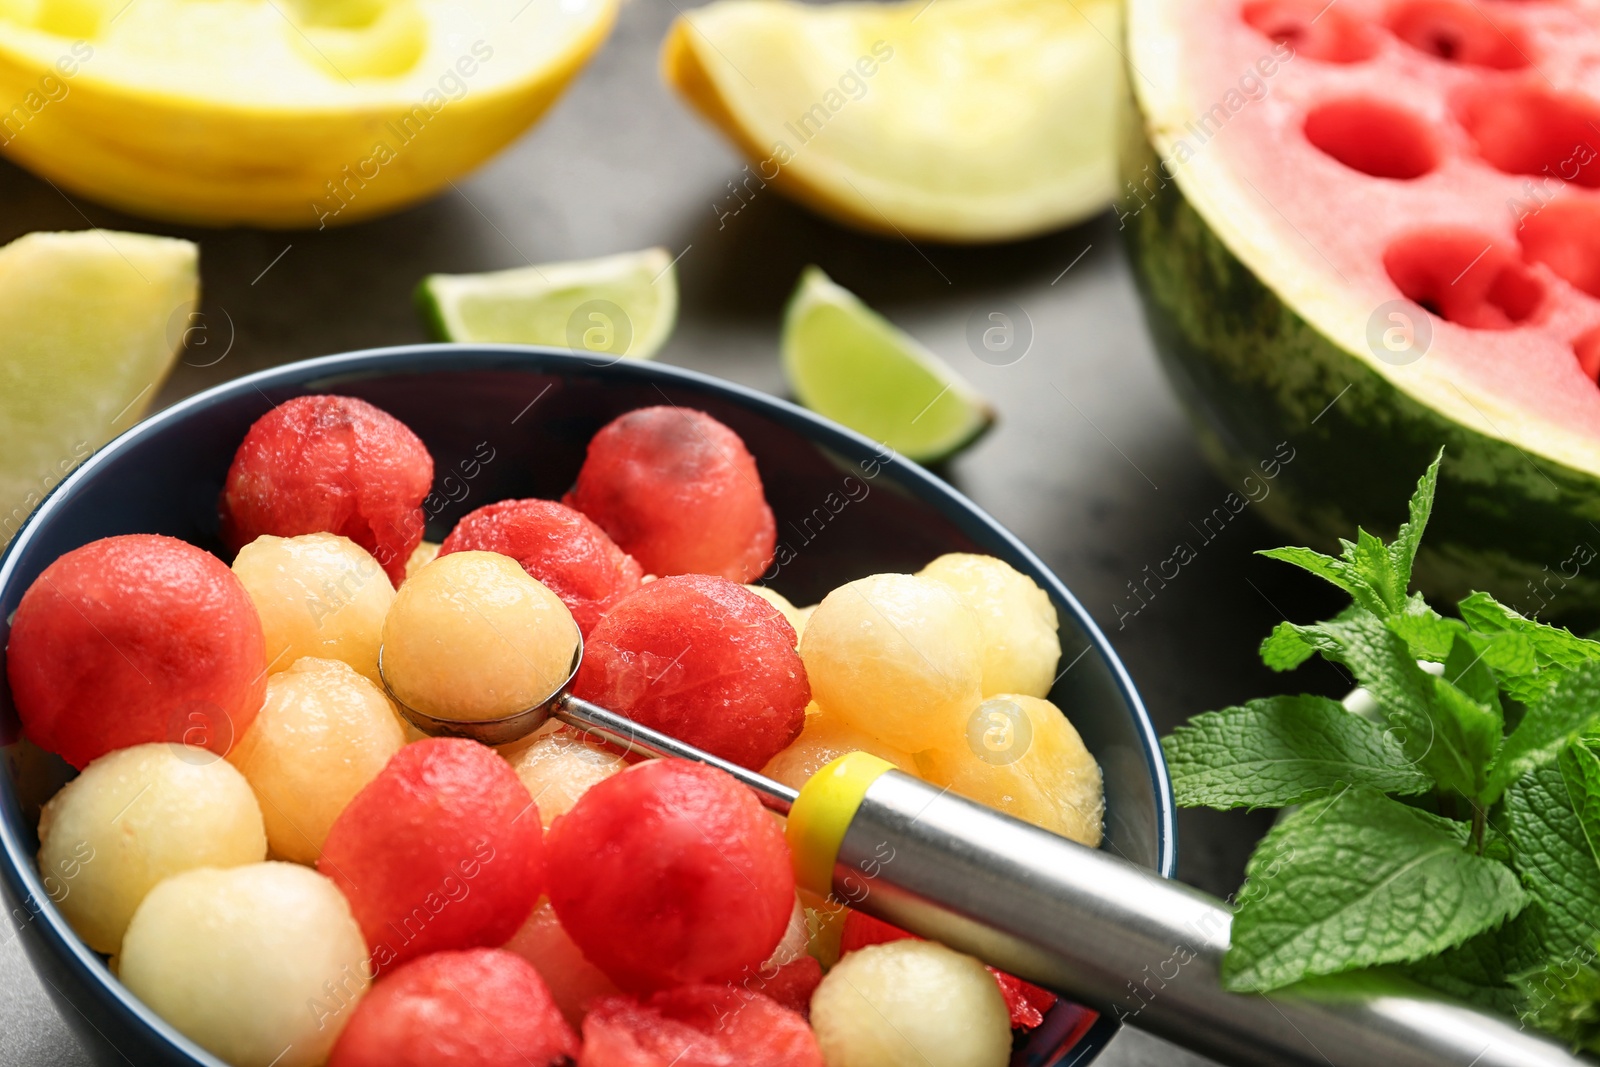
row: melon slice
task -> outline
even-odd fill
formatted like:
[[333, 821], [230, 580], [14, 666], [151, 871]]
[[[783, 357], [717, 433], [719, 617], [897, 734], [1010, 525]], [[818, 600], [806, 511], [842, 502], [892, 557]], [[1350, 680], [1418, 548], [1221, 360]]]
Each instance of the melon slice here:
[[1446, 449], [1436, 507], [1416, 576], [1423, 589], [1445, 597], [1485, 588], [1531, 615], [1584, 615], [1600, 609], [1600, 472], [1600, 100], [1587, 73], [1600, 58], [1600, 4], [1587, 0], [1531, 4], [1429, 0], [1129, 0], [1130, 79], [1142, 124], [1131, 127], [1123, 155], [1125, 185], [1117, 207], [1158, 348], [1212, 463], [1237, 487], [1248, 476], [1273, 480], [1259, 510], [1295, 536], [1326, 544], [1355, 525], [1394, 529], [1411, 480], [1442, 444]]
[[198, 247], [190, 241], [92, 229], [67, 233], [33, 232], [0, 249], [0, 336], [5, 339], [0, 371], [0, 505], [0, 547], [9, 541], [36, 505], [61, 479], [97, 448], [138, 421], [168, 373], [198, 297]]
[[615, 0], [0, 0], [0, 101], [0, 153], [62, 187], [130, 213], [189, 224], [323, 229], [395, 210], [438, 192], [518, 137], [553, 103], [607, 36], [616, 16]]
[[735, 213], [767, 183], [835, 220], [874, 232], [955, 242], [999, 241], [1045, 233], [1103, 211], [1115, 190], [1115, 133], [1118, 101], [1123, 92], [1118, 0], [910, 0], [818, 5], [781, 0], [718, 0], [679, 17], [662, 46], [662, 68], [667, 81], [750, 158], [739, 189], [717, 208], [720, 218]]

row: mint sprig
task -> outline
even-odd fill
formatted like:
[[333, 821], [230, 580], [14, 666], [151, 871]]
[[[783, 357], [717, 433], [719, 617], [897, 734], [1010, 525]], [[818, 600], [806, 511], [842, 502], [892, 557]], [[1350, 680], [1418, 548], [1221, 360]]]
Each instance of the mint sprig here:
[[1400, 803], [1368, 787], [1353, 787], [1343, 793], [1309, 804], [1282, 820], [1261, 842], [1249, 863], [1222, 975], [1228, 988], [1249, 993], [1274, 989], [1310, 976], [1334, 974], [1357, 967], [1417, 960], [1456, 946], [1514, 916], [1528, 900], [1512, 871], [1502, 863], [1479, 856], [1469, 847], [1468, 826]]
[[1328, 580], [1351, 595], [1357, 605], [1381, 617], [1403, 612], [1407, 601], [1407, 592], [1416, 554], [1432, 508], [1443, 452], [1442, 448], [1420, 480], [1409, 504], [1408, 519], [1401, 527], [1394, 542], [1387, 545], [1373, 535], [1358, 527], [1356, 543], [1340, 539], [1341, 556], [1336, 558], [1304, 548], [1285, 548], [1262, 551], [1260, 555], [1292, 563]]
[[[1442, 452], [1424, 472], [1393, 542], [1361, 529], [1333, 556], [1298, 547], [1261, 553], [1316, 574], [1348, 593], [1352, 604], [1331, 621], [1279, 623], [1261, 645], [1262, 662], [1276, 671], [1292, 670], [1317, 655], [1344, 666], [1372, 696], [1379, 710], [1357, 716], [1332, 699], [1307, 695], [1270, 697], [1196, 716], [1163, 741], [1179, 804], [1219, 808], [1293, 807], [1256, 847], [1239, 898], [1223, 978], [1230, 989], [1262, 992], [1299, 982], [1404, 976], [1493, 1010], [1522, 1013], [1528, 1021], [1592, 1049], [1600, 1045], [1600, 788], [1600, 644], [1523, 616], [1478, 592], [1455, 607], [1459, 618], [1442, 615], [1408, 587], [1436, 491]], [[1529, 998], [1540, 969], [1581, 958], [1587, 977], [1536, 1004]]]
[[1275, 807], [1299, 804], [1358, 785], [1396, 794], [1419, 794], [1434, 787], [1432, 779], [1410, 762], [1394, 736], [1325, 697], [1303, 695], [1252, 700], [1244, 705], [1198, 715], [1163, 741], [1174, 791], [1180, 804], [1221, 809]]

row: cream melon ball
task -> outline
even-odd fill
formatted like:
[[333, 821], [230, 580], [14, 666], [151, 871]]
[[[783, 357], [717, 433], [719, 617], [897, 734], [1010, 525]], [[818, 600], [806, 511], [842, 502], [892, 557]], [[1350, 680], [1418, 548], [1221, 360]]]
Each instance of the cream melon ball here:
[[1056, 610], [1048, 595], [1031, 579], [995, 557], [954, 552], [938, 557], [919, 572], [919, 576], [939, 581], [958, 592], [977, 613], [984, 643], [982, 694], [1018, 693], [1045, 698], [1052, 688], [1061, 653]]
[[585, 741], [574, 731], [563, 729], [541, 735], [511, 758], [513, 768], [537, 805], [542, 823], [547, 830], [554, 819], [570, 810], [590, 787], [626, 768], [627, 764], [624, 758], [597, 745]]
[[808, 610], [798, 608], [782, 594], [766, 586], [747, 584], [745, 588], [766, 600], [776, 608], [795, 631], [797, 644], [809, 614]]
[[903, 940], [868, 946], [845, 955], [824, 978], [812, 997], [810, 1021], [828, 1067], [1005, 1067], [1010, 1063], [1012, 1039], [1009, 1011], [993, 977], [980, 962], [931, 941]]
[[119, 977], [126, 987], [182, 1033], [235, 1067], [314, 1067], [323, 1063], [369, 983], [367, 945], [346, 901], [333, 882], [308, 867], [268, 861], [229, 869], [197, 869], [167, 879], [150, 891], [128, 927], [119, 962]]
[[206, 749], [163, 743], [152, 743], [116, 750], [93, 761], [43, 806], [38, 829], [40, 840], [39, 865], [59, 909], [85, 943], [100, 953], [117, 953], [134, 912], [148, 892], [166, 877], [197, 867], [223, 868], [261, 862], [267, 847], [261, 811], [246, 779], [232, 766]]
[[282, 671], [305, 656], [341, 660], [376, 681], [378, 652], [384, 618], [396, 594], [386, 574], [376, 558], [347, 538], [326, 532], [284, 538], [265, 534], [241, 548], [232, 569], [247, 590], [262, 620], [269, 671]]
[[545, 700], [568, 677], [579, 640], [578, 628], [562, 601], [509, 557], [490, 552], [466, 551], [439, 556], [404, 582], [383, 623], [383, 669], [393, 696], [424, 714], [459, 721], [483, 721], [507, 717]]
[[852, 727], [906, 752], [955, 745], [963, 734], [968, 716], [981, 697], [984, 649], [979, 617], [962, 597], [943, 583], [904, 574], [879, 574], [848, 583], [830, 592], [806, 621], [800, 648], [815, 702]]
[[850, 752], [864, 751], [890, 762], [902, 770], [912, 772], [914, 765], [913, 756], [857, 729], [813, 703], [808, 709], [800, 736], [768, 762], [762, 770], [762, 774], [798, 790], [825, 765]]
[[983, 701], [972, 712], [964, 745], [916, 754], [917, 775], [933, 784], [1091, 847], [1101, 844], [1104, 806], [1101, 770], [1071, 723], [1052, 702], [1020, 694], [1002, 694]]
[[405, 571], [406, 580], [411, 577], [424, 566], [434, 560], [438, 555], [442, 544], [425, 540], [420, 543], [407, 559]]
[[342, 661], [307, 657], [268, 679], [265, 701], [254, 722], [227, 757], [242, 772], [261, 801], [268, 842], [275, 857], [314, 865], [331, 825], [356, 793], [376, 776], [405, 742], [401, 722], [392, 704], [375, 684]]

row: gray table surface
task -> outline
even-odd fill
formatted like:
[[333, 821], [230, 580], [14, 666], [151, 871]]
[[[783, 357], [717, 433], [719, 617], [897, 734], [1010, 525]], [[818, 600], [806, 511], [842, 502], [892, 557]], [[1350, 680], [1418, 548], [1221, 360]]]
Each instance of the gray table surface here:
[[[540, 125], [454, 191], [422, 206], [380, 221], [325, 232], [191, 231], [134, 219], [64, 194], [0, 161], [0, 242], [34, 230], [106, 227], [173, 234], [200, 241], [207, 347], [190, 352], [159, 394], [158, 407], [237, 375], [289, 361], [352, 349], [425, 340], [409, 294], [424, 273], [479, 271], [665, 245], [678, 259], [682, 304], [677, 332], [659, 358], [782, 394], [776, 339], [783, 303], [803, 265], [815, 263], [950, 361], [996, 403], [1002, 418], [996, 430], [942, 473], [1036, 550], [1078, 595], [1118, 649], [1163, 734], [1190, 714], [1292, 686], [1337, 693], [1340, 679], [1312, 666], [1288, 682], [1262, 669], [1254, 649], [1285, 609], [1303, 622], [1339, 606], [1315, 581], [1251, 554], [1281, 541], [1247, 509], [1134, 616], [1127, 585], [1164, 558], [1231, 490], [1208, 471], [1152, 353], [1112, 215], [1038, 240], [981, 249], [865, 237], [821, 220], [768, 190], [725, 219], [727, 186], [744, 162], [658, 82], [656, 50], [677, 7], [672, 0], [625, 0], [618, 27], [595, 61]], [[73, 1067], [90, 1062], [44, 993], [15, 938], [0, 947], [0, 1066]], [[1266, 817], [1186, 811], [1180, 817], [1180, 877], [1220, 896], [1233, 891]], [[976, 359], [964, 340], [968, 318], [1008, 303], [1022, 307], [1034, 330], [1031, 348], [1021, 361], [999, 368]], [[1125, 1030], [1099, 1062], [1111, 1067], [1195, 1067], [1209, 1063], [1152, 1037]]]

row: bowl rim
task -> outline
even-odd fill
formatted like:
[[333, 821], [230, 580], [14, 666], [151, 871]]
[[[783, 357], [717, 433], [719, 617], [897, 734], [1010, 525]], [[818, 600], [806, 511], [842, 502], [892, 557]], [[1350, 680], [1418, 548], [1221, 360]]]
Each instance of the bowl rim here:
[[[784, 425], [823, 446], [847, 453], [865, 451], [882, 455], [888, 447], [785, 399], [705, 373], [658, 362], [615, 357], [605, 360], [559, 347], [501, 344], [426, 343], [367, 348], [286, 363], [233, 378], [185, 398], [145, 418], [106, 443], [57, 484], [24, 523], [0, 557], [0, 590], [12, 581], [18, 555], [53, 514], [106, 463], [138, 441], [219, 402], [253, 390], [272, 405], [267, 389], [306, 386], [337, 388], [339, 382], [450, 370], [560, 372], [689, 385]], [[916, 462], [890, 449], [881, 461], [920, 497], [963, 526], [977, 526], [1006, 544], [1046, 579], [1052, 598], [1067, 608], [1106, 667], [1130, 713], [1155, 794], [1156, 874], [1175, 877], [1177, 847], [1176, 806], [1157, 731], [1120, 657], [1078, 599], [1037, 555], [976, 503]], [[216, 1067], [228, 1065], [176, 1030], [118, 981], [103, 961], [72, 930], [52, 900], [19, 834], [24, 830], [20, 806], [0, 793], [0, 881], [14, 902], [13, 921], [21, 910], [60, 960], [77, 971], [106, 1009], [127, 1012], [200, 1064]], [[1074, 1046], [1080, 1055], [1092, 1049], [1097, 1054], [1122, 1024], [1104, 1013]], [[66, 995], [40, 974], [60, 998]]]

